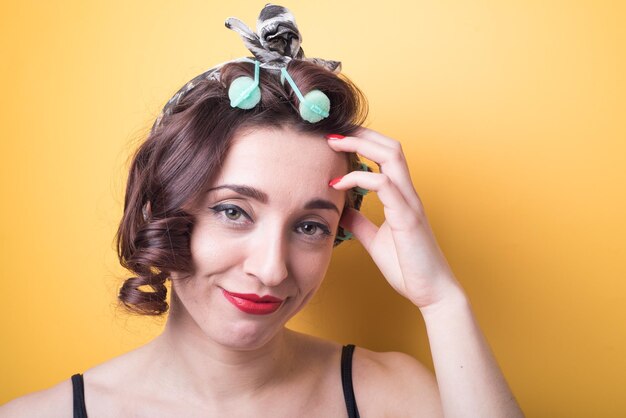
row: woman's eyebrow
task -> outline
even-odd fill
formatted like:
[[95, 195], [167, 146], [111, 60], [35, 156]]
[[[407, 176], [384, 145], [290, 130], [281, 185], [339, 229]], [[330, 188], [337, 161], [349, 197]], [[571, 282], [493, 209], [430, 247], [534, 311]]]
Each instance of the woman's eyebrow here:
[[255, 188], [249, 186], [239, 185], [226, 184], [209, 189], [207, 193], [215, 190], [224, 189], [229, 189], [235, 192], [244, 196], [252, 198], [266, 204], [269, 199], [267, 194]]
[[[225, 184], [215, 187], [208, 190], [207, 193], [215, 190], [224, 189], [228, 189], [244, 196], [249, 197], [265, 204], [269, 201], [268, 195], [264, 192], [253, 187], [242, 185]], [[334, 210], [337, 214], [341, 215], [341, 213], [335, 204], [328, 200], [318, 198], [311, 200], [304, 205], [304, 209], [327, 209]]]
[[336, 205], [331, 202], [327, 200], [321, 199], [315, 199], [306, 203], [304, 207], [306, 209], [329, 209], [333, 210], [338, 213], [337, 214], [341, 215], [340, 211], [339, 210]]

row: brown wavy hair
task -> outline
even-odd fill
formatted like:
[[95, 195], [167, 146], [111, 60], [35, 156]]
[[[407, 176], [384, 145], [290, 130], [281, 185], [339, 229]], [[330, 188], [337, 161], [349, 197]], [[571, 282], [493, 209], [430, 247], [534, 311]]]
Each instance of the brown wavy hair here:
[[[193, 270], [189, 246], [190, 236], [194, 223], [193, 215], [183, 209], [191, 205], [206, 192], [212, 178], [220, 170], [233, 138], [240, 130], [261, 127], [289, 127], [297, 132], [318, 134], [335, 133], [348, 136], [354, 134], [367, 118], [368, 108], [364, 95], [346, 76], [336, 74], [311, 62], [293, 59], [286, 68], [303, 94], [317, 88], [329, 97], [331, 104], [330, 116], [314, 124], [303, 120], [298, 113], [299, 100], [287, 83], [283, 86], [279, 75], [266, 71], [260, 71], [261, 102], [251, 110], [231, 108], [228, 96], [228, 85], [239, 76], [254, 76], [254, 65], [247, 62], [228, 63], [222, 68], [220, 80], [204, 80], [191, 90], [152, 130], [133, 155], [126, 188], [123, 215], [116, 234], [117, 251], [121, 265], [136, 275], [124, 280], [118, 295], [118, 302], [129, 313], [158, 316], [168, 312], [166, 280], [172, 270], [192, 274]], [[356, 154], [347, 154], [353, 170], [360, 163]], [[355, 193], [347, 193], [346, 206], [355, 207]]]

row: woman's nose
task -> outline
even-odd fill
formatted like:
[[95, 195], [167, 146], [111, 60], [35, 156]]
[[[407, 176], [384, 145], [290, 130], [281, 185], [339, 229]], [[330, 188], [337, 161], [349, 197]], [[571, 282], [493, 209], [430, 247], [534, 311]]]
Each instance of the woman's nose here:
[[248, 253], [244, 265], [244, 272], [258, 278], [265, 286], [270, 287], [276, 286], [282, 282], [288, 275], [287, 259], [287, 250], [286, 239], [282, 231], [276, 230], [270, 234], [262, 233], [250, 237], [250, 241], [248, 247]]

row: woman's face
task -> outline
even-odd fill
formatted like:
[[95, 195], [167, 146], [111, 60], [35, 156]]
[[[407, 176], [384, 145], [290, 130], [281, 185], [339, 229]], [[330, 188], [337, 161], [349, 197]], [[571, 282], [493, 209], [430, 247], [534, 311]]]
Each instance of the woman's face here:
[[[346, 195], [328, 186], [329, 181], [348, 172], [346, 154], [334, 152], [322, 136], [298, 133], [288, 128], [274, 129], [264, 128], [236, 136], [224, 162], [223, 168], [210, 185], [211, 190], [200, 201], [195, 210], [196, 219], [190, 242], [195, 274], [188, 279], [178, 281], [176, 273], [172, 274], [174, 293], [171, 315], [176, 315], [188, 329], [209, 337], [226, 346], [245, 348], [259, 347], [271, 339], [312, 297], [321, 284], [329, 264], [340, 217]], [[244, 294], [269, 295], [282, 299], [282, 303], [274, 304], [275, 312], [261, 314], [249, 312], [259, 306], [225, 296], [224, 291]]]

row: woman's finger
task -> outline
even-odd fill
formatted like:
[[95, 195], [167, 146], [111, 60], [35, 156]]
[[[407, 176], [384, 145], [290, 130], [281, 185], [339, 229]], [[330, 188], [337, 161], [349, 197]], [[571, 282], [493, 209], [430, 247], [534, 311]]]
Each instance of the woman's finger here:
[[384, 207], [385, 218], [392, 230], [405, 230], [416, 226], [417, 222], [416, 218], [421, 211], [414, 210], [406, 201], [403, 196], [395, 185], [387, 175], [383, 173], [375, 173], [360, 171], [353, 171], [338, 179], [331, 180], [331, 186], [338, 190], [347, 190], [351, 188], [358, 187], [376, 192], [380, 200]]
[[392, 138], [386, 136], [374, 130], [364, 127], [359, 127], [354, 137], [364, 138], [380, 144], [391, 148], [395, 148], [400, 142]]
[[369, 252], [370, 244], [378, 232], [379, 228], [364, 215], [358, 211], [352, 208], [346, 208], [344, 211], [340, 220], [340, 226], [353, 234], [355, 238], [359, 240], [367, 251]]
[[397, 141], [393, 141], [396, 145], [389, 146], [366, 138], [348, 136], [341, 139], [328, 139], [328, 143], [331, 148], [336, 151], [349, 152], [355, 152], [375, 162], [379, 165], [381, 173], [388, 176], [400, 191], [406, 201], [415, 211], [422, 211], [422, 204], [416, 192], [411, 180], [408, 167], [400, 145]]

